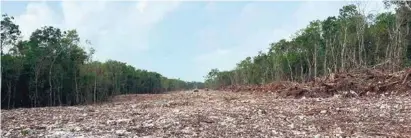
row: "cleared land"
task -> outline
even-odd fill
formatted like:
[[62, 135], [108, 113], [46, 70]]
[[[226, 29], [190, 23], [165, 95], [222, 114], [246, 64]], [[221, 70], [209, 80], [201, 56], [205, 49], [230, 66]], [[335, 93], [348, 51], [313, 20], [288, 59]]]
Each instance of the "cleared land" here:
[[212, 91], [207, 92], [200, 90], [200, 92], [178, 92], [166, 94], [138, 95], [124, 95], [113, 98], [111, 102], [93, 105], [64, 107], [50, 107], [23, 109], [3, 110], [1, 115], [2, 123], [1, 129], [3, 137], [307, 137], [342, 136], [377, 137], [381, 136], [400, 137], [411, 137], [411, 98], [407, 96], [374, 97], [341, 98], [336, 96], [329, 98], [278, 99], [276, 94], [259, 94]]

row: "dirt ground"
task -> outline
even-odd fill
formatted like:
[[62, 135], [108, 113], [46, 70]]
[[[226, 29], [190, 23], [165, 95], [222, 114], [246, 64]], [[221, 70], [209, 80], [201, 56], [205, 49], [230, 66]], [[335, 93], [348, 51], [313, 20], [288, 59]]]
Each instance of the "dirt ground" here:
[[192, 92], [178, 92], [166, 94], [138, 95], [124, 95], [113, 98], [113, 102], [95, 105], [21, 109], [1, 110], [1, 117], [2, 121], [1, 132], [2, 137], [115, 137], [237, 137], [342, 137], [346, 136], [363, 137], [411, 137], [411, 100], [410, 96], [372, 97], [365, 97], [343, 98], [336, 95], [329, 98], [302, 98], [298, 99], [290, 98], [279, 98], [274, 94], [255, 94], [240, 92], [236, 93], [219, 91], [201, 91], [196, 93]]

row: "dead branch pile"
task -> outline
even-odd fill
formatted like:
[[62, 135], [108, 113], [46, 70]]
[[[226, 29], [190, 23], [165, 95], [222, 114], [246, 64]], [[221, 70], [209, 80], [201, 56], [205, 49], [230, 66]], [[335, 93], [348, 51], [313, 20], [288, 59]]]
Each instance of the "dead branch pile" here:
[[373, 97], [394, 95], [405, 96], [409, 96], [411, 93], [411, 68], [397, 72], [391, 73], [382, 70], [372, 69], [363, 69], [354, 71], [347, 73], [332, 73], [327, 76], [316, 78], [315, 80], [304, 83], [299, 83], [287, 81], [274, 82], [269, 84], [261, 85], [233, 85], [220, 88], [221, 90], [237, 92], [241, 91], [258, 92], [263, 92], [276, 93], [280, 97], [284, 98], [289, 97], [289, 98], [314, 97], [328, 97], [335, 96], [352, 97], [373, 96]]

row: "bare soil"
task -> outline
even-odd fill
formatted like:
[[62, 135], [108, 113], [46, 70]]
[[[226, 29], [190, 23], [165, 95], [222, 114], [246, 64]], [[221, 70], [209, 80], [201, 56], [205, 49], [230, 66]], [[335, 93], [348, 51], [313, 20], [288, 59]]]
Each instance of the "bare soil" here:
[[124, 95], [112, 98], [112, 102], [100, 104], [81, 106], [52, 107], [5, 110], [1, 110], [1, 137], [8, 137], [119, 137], [237, 137], [337, 137], [341, 136], [368, 137], [411, 137], [411, 98], [407, 96], [397, 96], [361, 97], [347, 98], [336, 96], [325, 98], [302, 98], [298, 99], [292, 98], [287, 99], [279, 98], [279, 94], [263, 93], [259, 94], [240, 92], [208, 91], [200, 90], [200, 92], [180, 92], [161, 94]]

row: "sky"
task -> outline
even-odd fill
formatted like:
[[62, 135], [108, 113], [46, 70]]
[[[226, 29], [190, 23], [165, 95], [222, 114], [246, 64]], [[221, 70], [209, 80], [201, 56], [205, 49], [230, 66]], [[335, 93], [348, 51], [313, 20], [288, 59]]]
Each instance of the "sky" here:
[[[186, 81], [204, 81], [204, 77], [211, 69], [228, 70], [235, 68], [236, 64], [247, 57], [257, 55], [258, 51], [267, 51], [270, 43], [283, 39], [289, 39], [299, 30], [305, 27], [309, 22], [317, 19], [322, 20], [329, 16], [338, 16], [338, 10], [344, 5], [352, 3], [348, 1], [254, 1], [247, 2], [243, 1], [231, 1], [227, 2], [219, 1], [116, 1], [1, 1], [1, 12], [15, 17], [15, 23], [19, 25], [24, 39], [28, 38], [33, 31], [44, 26], [53, 26], [65, 30], [76, 29], [83, 41], [87, 40], [91, 41], [91, 45], [96, 51], [93, 57], [94, 60], [104, 61], [111, 59], [121, 61], [138, 68], [157, 72], [169, 78], [179, 78]], [[384, 10], [382, 2], [378, 1], [361, 2], [365, 13], [377, 13]]]

